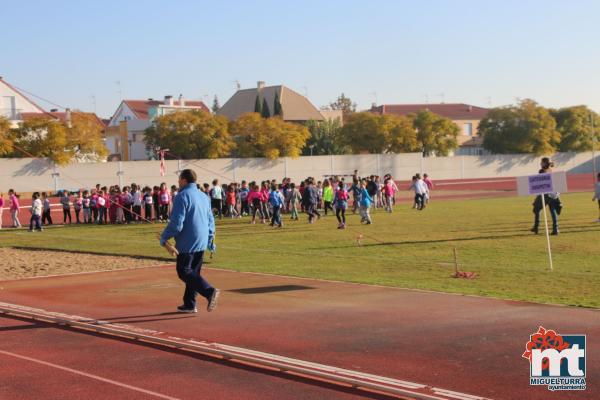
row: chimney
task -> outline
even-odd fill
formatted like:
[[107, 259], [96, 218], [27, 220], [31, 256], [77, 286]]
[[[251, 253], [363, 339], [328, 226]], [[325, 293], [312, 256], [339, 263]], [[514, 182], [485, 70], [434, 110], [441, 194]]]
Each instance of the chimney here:
[[72, 127], [71, 110], [70, 108], [66, 108], [65, 111], [65, 116], [67, 127], [70, 128]]
[[183, 94], [180, 94], [178, 99], [179, 103], [179, 107], [180, 106], [182, 107], [185, 106], [185, 101], [182, 95]]
[[164, 98], [164, 105], [171, 106], [173, 106], [173, 97], [170, 95], [166, 95]]
[[257, 84], [257, 88], [258, 90], [262, 90], [265, 86], [265, 81], [258, 81]]
[[471, 112], [473, 108], [473, 106], [472, 105], [468, 105], [468, 111]]

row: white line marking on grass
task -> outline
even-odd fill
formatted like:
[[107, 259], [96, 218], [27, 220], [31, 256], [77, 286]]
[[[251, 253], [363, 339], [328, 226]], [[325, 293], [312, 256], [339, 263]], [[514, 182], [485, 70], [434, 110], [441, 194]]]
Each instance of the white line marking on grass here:
[[138, 387], [101, 377], [97, 375], [87, 373], [66, 367], [36, 359], [21, 355], [5, 351], [0, 350], [0, 354], [32, 362], [46, 366], [79, 375], [128, 389], [167, 400], [180, 400], [180, 399], [155, 392]]

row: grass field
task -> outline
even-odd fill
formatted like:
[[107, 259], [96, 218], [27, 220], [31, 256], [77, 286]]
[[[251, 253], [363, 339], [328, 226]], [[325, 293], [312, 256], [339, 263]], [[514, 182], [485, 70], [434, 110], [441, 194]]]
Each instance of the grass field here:
[[[591, 193], [563, 194], [564, 209], [560, 220], [561, 236], [551, 238], [554, 254], [554, 271], [549, 271], [545, 235], [534, 235], [528, 231], [532, 224], [531, 199], [522, 197], [479, 200], [433, 202], [429, 208], [421, 212], [410, 209], [406, 203], [397, 206], [394, 213], [374, 212], [372, 226], [361, 226], [357, 215], [349, 215], [349, 230], [339, 231], [334, 215], [326, 217], [309, 226], [303, 217], [300, 222], [288, 222], [285, 215], [285, 227], [281, 230], [262, 225], [249, 225], [248, 219], [219, 221], [217, 229], [217, 255], [209, 261], [210, 266], [228, 269], [337, 280], [494, 297], [600, 308], [600, 223], [596, 223], [597, 205], [590, 201]], [[48, 229], [43, 233], [30, 233], [5, 229], [0, 232], [0, 247], [14, 246], [155, 257], [165, 258], [167, 254], [157, 243], [155, 236], [165, 225], [150, 224], [123, 226], [76, 226]], [[460, 269], [478, 273], [478, 278], [469, 280], [453, 278], [453, 248], [457, 249]], [[362, 246], [356, 246], [356, 236], [363, 234]]]

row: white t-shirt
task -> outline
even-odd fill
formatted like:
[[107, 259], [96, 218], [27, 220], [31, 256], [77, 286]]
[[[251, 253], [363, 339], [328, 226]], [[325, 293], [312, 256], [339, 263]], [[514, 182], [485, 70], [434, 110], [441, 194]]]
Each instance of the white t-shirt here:
[[38, 198], [39, 199], [35, 199], [32, 203], [32, 207], [31, 207], [33, 216], [34, 215], [41, 216], [42, 212], [42, 203], [40, 199]]

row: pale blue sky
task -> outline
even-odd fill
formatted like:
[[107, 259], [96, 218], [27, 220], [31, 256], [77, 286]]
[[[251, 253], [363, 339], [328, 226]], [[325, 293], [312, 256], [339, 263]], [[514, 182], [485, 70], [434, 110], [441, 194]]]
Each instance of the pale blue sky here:
[[[123, 98], [161, 98], [166, 94], [204, 100], [209, 104], [216, 93], [222, 105], [234, 92], [236, 78], [244, 88], [255, 86], [258, 79], [270, 84], [283, 84], [309, 97], [316, 106], [325, 105], [342, 91], [357, 102], [360, 108], [368, 108], [377, 95], [378, 103], [417, 103], [442, 101], [464, 102], [482, 106], [512, 104], [516, 98], [532, 98], [547, 106], [586, 104], [600, 112], [600, 1], [513, 0], [493, 1], [457, 0], [389, 1], [132, 1], [3, 1], [0, 48], [0, 74], [9, 82], [66, 107], [93, 110], [91, 95], [95, 96], [97, 113], [105, 118], [114, 113], [120, 99], [116, 82], [120, 80]], [[39, 102], [49, 110], [51, 105]]]

